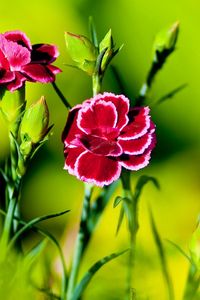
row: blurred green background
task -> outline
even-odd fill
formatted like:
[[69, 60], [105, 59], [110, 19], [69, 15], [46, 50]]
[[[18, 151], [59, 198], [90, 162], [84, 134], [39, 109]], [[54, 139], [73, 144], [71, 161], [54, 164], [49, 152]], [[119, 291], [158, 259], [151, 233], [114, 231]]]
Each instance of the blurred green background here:
[[[59, 47], [60, 55], [55, 64], [64, 71], [57, 76], [57, 84], [72, 104], [79, 103], [92, 95], [91, 80], [82, 72], [65, 66], [66, 62], [71, 64], [71, 60], [65, 49], [64, 32], [69, 31], [74, 33], [88, 35], [88, 16], [93, 15], [100, 40], [111, 27], [114, 39], [118, 47], [124, 42], [124, 48], [112, 62], [120, 72], [128, 98], [134, 98], [138, 93], [150, 66], [151, 49], [155, 34], [163, 28], [179, 19], [181, 28], [177, 49], [168, 60], [163, 70], [159, 73], [150, 95], [151, 99], [155, 100], [183, 83], [188, 83], [188, 86], [173, 98], [152, 110], [152, 117], [157, 126], [157, 146], [150, 165], [146, 169], [133, 174], [133, 186], [140, 174], [148, 174], [156, 177], [161, 185], [161, 191], [157, 191], [149, 184], [145, 189], [141, 198], [139, 215], [140, 223], [133, 286], [137, 291], [139, 299], [167, 299], [166, 288], [162, 277], [159, 259], [150, 228], [148, 205], [151, 205], [159, 231], [163, 239], [177, 300], [181, 299], [187, 274], [188, 263], [165, 239], [175, 242], [188, 252], [188, 244], [195, 226], [197, 217], [200, 211], [200, 154], [200, 91], [199, 87], [200, 75], [200, 17], [200, 4], [198, 0], [189, 1], [183, 0], [153, 1], [109, 0], [46, 0], [40, 1], [10, 0], [9, 4], [5, 1], [1, 1], [0, 17], [1, 21], [1, 32], [17, 29], [24, 31], [33, 43], [54, 43]], [[43, 226], [62, 239], [68, 265], [73, 251], [73, 244], [79, 220], [83, 190], [83, 185], [63, 170], [63, 148], [60, 137], [67, 118], [67, 112], [55, 93], [51, 85], [27, 84], [27, 99], [30, 104], [45, 94], [50, 110], [51, 121], [54, 125], [53, 136], [43, 149], [38, 153], [29, 169], [22, 192], [21, 208], [24, 218], [28, 219], [44, 214], [70, 209], [71, 213], [56, 220], [45, 222]], [[115, 236], [119, 208], [113, 209], [111, 200], [92, 240], [84, 261], [83, 270], [103, 256], [116, 250], [127, 248], [128, 238], [125, 224], [119, 235]], [[111, 299], [115, 300], [123, 299], [126, 273], [126, 255], [104, 267], [92, 281], [84, 295], [85, 300]], [[1, 142], [0, 158], [2, 163], [8, 153], [7, 127], [0, 118]], [[103, 86], [103, 90], [120, 93], [112, 74], [108, 69]], [[31, 237], [32, 242], [36, 239], [35, 235]]]

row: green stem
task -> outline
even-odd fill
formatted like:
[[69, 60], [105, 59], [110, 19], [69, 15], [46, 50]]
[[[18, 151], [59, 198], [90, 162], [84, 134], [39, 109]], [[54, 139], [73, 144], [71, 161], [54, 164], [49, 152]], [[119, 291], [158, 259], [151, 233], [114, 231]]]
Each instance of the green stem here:
[[130, 298], [132, 283], [132, 272], [134, 261], [135, 255], [136, 241], [136, 237], [138, 230], [139, 226], [138, 221], [138, 213], [137, 200], [134, 196], [131, 190], [131, 187], [130, 174], [128, 171], [124, 171], [121, 178], [122, 180], [123, 191], [123, 195], [125, 198], [130, 200], [131, 210], [132, 215], [129, 222], [130, 238], [130, 248], [128, 260], [127, 284], [125, 299], [129, 300]]
[[63, 104], [64, 104], [67, 109], [71, 109], [71, 105], [70, 104], [61, 91], [58, 87], [55, 82], [52, 82], [52, 85], [55, 91], [61, 100]]
[[86, 184], [85, 185], [85, 192], [83, 204], [80, 226], [75, 246], [75, 251], [73, 259], [72, 266], [69, 278], [67, 294], [67, 300], [72, 300], [73, 298], [73, 294], [77, 281], [78, 274], [82, 256], [85, 245], [88, 241], [88, 237], [87, 235], [88, 231], [87, 227], [87, 223], [90, 210], [90, 202], [92, 191], [92, 185]]
[[18, 183], [17, 188], [16, 190], [15, 187], [10, 187], [9, 204], [7, 213], [5, 218], [3, 232], [1, 238], [0, 244], [1, 254], [1, 259], [3, 260], [5, 257], [7, 251], [7, 247], [9, 242], [12, 230], [13, 222], [14, 215], [16, 207], [18, 201], [20, 188], [20, 183], [19, 185]]
[[102, 76], [97, 73], [98, 74], [94, 74], [92, 77], [93, 94], [93, 96], [94, 96], [100, 93], [101, 92], [102, 78], [103, 80]]

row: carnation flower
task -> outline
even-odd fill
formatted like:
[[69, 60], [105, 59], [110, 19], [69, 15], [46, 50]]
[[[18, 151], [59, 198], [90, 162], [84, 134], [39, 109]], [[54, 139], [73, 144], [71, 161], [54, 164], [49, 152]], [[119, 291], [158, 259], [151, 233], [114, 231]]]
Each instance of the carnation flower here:
[[57, 58], [59, 54], [57, 49], [54, 45], [44, 44], [39, 44], [31, 45], [30, 41], [24, 33], [20, 31], [10, 31], [0, 35], [0, 85], [5, 86], [8, 90], [13, 91], [22, 87], [25, 81], [39, 82], [43, 83], [52, 82], [55, 80], [55, 75], [62, 70], [50, 64]]
[[130, 108], [130, 100], [123, 95], [117, 95], [110, 93], [103, 93], [85, 101], [80, 105], [75, 106], [69, 113], [68, 119], [62, 137], [64, 144], [65, 165], [64, 167], [70, 174], [74, 175], [80, 180], [100, 186], [108, 185], [119, 178], [123, 167], [129, 170], [136, 171], [148, 165], [150, 158], [151, 152], [155, 145], [155, 126], [151, 120], [149, 113], [149, 107], [136, 107]]

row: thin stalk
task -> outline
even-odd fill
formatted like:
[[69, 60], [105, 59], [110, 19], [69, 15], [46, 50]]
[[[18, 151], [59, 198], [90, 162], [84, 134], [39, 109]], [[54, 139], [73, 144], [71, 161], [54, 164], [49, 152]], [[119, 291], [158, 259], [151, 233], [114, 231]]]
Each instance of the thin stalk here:
[[94, 74], [92, 77], [93, 94], [93, 96], [95, 96], [101, 92], [102, 78], [102, 76], [98, 74]]
[[69, 278], [67, 294], [67, 298], [65, 299], [69, 300], [73, 299], [73, 294], [77, 281], [78, 274], [82, 256], [83, 254], [83, 250], [88, 240], [87, 235], [88, 230], [87, 227], [87, 223], [90, 210], [90, 202], [92, 191], [92, 185], [85, 184], [85, 192], [83, 204], [80, 226], [75, 246], [75, 251], [73, 259], [72, 266]]
[[71, 109], [72, 108], [68, 101], [63, 94], [54, 81], [53, 83], [52, 81], [52, 85], [55, 91], [61, 100], [63, 104], [64, 104], [67, 109]]
[[125, 299], [129, 300], [130, 298], [131, 289], [132, 283], [132, 270], [134, 262], [135, 254], [136, 242], [136, 238], [139, 226], [138, 221], [138, 213], [137, 200], [134, 196], [131, 189], [130, 174], [129, 172], [124, 172], [121, 177], [122, 181], [123, 193], [124, 198], [129, 199], [130, 201], [130, 212], [132, 215], [129, 220], [130, 241], [130, 248], [128, 260], [127, 284]]

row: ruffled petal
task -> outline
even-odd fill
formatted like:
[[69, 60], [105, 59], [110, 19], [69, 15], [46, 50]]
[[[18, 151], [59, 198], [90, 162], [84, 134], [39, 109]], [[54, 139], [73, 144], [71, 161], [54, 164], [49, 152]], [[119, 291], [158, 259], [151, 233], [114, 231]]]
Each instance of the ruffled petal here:
[[64, 151], [65, 158], [65, 162], [64, 169], [68, 170], [69, 173], [73, 175], [77, 175], [75, 173], [75, 165], [76, 161], [80, 155], [85, 149], [81, 147], [77, 147], [73, 148], [66, 148]]
[[7, 59], [10, 65], [10, 70], [13, 71], [20, 71], [22, 67], [30, 62], [30, 51], [26, 48], [20, 45], [19, 46], [16, 42], [8, 41], [1, 33], [0, 38], [0, 48], [3, 53]]
[[46, 83], [55, 81], [55, 75], [46, 68], [46, 66], [38, 64], [28, 64], [22, 68], [22, 72], [31, 79], [31, 80], [36, 81], [43, 83]]
[[78, 146], [76, 145], [78, 144], [73, 142], [77, 139], [77, 136], [79, 136], [83, 134], [83, 133], [77, 126], [77, 120], [78, 112], [81, 107], [79, 104], [78, 106], [77, 106], [70, 110], [67, 120], [67, 122], [62, 134], [62, 140], [64, 143], [65, 147], [72, 145], [73, 146]]
[[119, 140], [119, 144], [120, 144], [122, 148], [124, 153], [127, 154], [135, 155], [142, 154], [148, 147], [151, 144], [152, 136], [151, 134], [145, 134], [145, 135], [137, 139], [129, 140]]
[[81, 154], [76, 161], [75, 165], [76, 175], [80, 180], [95, 184], [95, 185], [100, 186], [108, 185], [119, 178], [121, 171], [121, 167], [119, 163], [117, 161], [104, 156], [100, 156], [89, 152], [87, 150]]
[[46, 68], [55, 75], [61, 72], [63, 71], [59, 68], [52, 65], [47, 65]]
[[[122, 153], [122, 149], [120, 145], [115, 141], [111, 141], [104, 138], [98, 137], [99, 136], [88, 135], [84, 134], [86, 135], [80, 135], [80, 137], [79, 139], [82, 144], [88, 150], [96, 154], [107, 156], [120, 156]], [[78, 134], [77, 137], [78, 139]]]
[[147, 133], [147, 132], [150, 127], [151, 121], [150, 123], [149, 108], [147, 107], [137, 107], [131, 109], [128, 115], [129, 119], [129, 121], [127, 125], [123, 128], [120, 134], [119, 139], [127, 140], [131, 139], [135, 139], [140, 137]]
[[32, 63], [36, 63], [49, 64], [56, 60], [59, 54], [57, 47], [53, 45], [45, 44], [36, 44], [32, 46], [31, 59]]
[[120, 162], [121, 166], [129, 170], [132, 170], [136, 171], [145, 167], [149, 164], [150, 157], [151, 151], [150, 149], [149, 151], [145, 151], [143, 154], [139, 155], [123, 155], [121, 158]]
[[8, 84], [7, 85], [8, 90], [10, 90], [12, 92], [16, 90], [17, 89], [21, 88], [26, 80], [27, 80], [27, 78], [23, 76], [23, 75], [18, 72], [15, 72], [15, 79], [11, 82]]
[[117, 118], [117, 112], [115, 107], [113, 103], [111, 102], [106, 102], [103, 100], [99, 100], [98, 102], [84, 105], [78, 114], [77, 124], [79, 128], [83, 131], [88, 134], [93, 133], [98, 129], [99, 129], [99, 135], [101, 132], [106, 135], [108, 129], [112, 128], [116, 126]]
[[0, 50], [0, 69], [9, 70], [10, 68], [9, 62], [8, 61], [1, 49]]
[[7, 83], [13, 81], [15, 78], [15, 73], [10, 71], [7, 71], [3, 69], [1, 70], [0, 71], [0, 84], [5, 83]]
[[6, 32], [3, 34], [5, 38], [9, 41], [15, 42], [20, 45], [24, 47], [27, 47], [30, 51], [32, 48], [31, 43], [29, 39], [24, 32], [18, 31], [20, 30], [16, 30], [14, 31], [10, 31]]
[[128, 116], [127, 116], [129, 109], [130, 103], [128, 98], [123, 95], [116, 95], [112, 93], [104, 92], [106, 93], [96, 95], [95, 97], [88, 100], [86, 101], [91, 103], [94, 102], [95, 102], [99, 100], [103, 100], [107, 102], [111, 102], [115, 105], [117, 112], [118, 118], [116, 126], [120, 131], [128, 122]]

